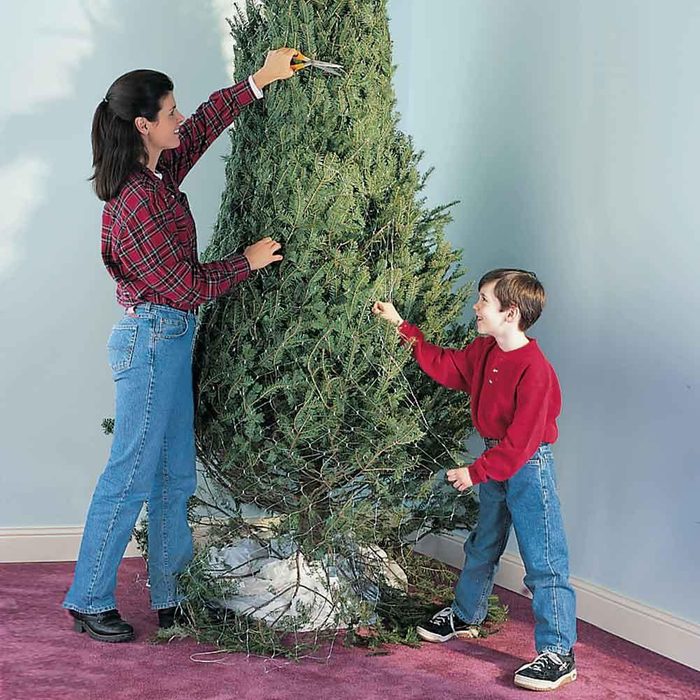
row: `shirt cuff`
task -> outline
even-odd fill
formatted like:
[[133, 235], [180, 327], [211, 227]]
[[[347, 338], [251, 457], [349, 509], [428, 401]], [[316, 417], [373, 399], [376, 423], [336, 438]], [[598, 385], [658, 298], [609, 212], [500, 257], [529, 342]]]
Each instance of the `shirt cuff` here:
[[248, 259], [244, 254], [239, 254], [241, 259], [240, 261], [244, 269], [245, 274], [248, 276], [253, 272]]
[[405, 342], [414, 343], [418, 342], [421, 337], [421, 333], [419, 329], [408, 321], [404, 319], [401, 324], [397, 327], [397, 331], [401, 340]]
[[222, 258], [225, 263], [234, 262], [238, 268], [244, 272], [248, 275], [252, 272], [248, 258], [243, 254], [238, 252], [234, 252]]
[[256, 85], [253, 79], [252, 75], [248, 77], [249, 85], [253, 93], [257, 99], [263, 99], [263, 93], [261, 89]]
[[475, 463], [467, 467], [468, 472], [473, 485], [475, 485], [486, 482], [489, 479], [484, 470], [479, 468], [480, 466]]

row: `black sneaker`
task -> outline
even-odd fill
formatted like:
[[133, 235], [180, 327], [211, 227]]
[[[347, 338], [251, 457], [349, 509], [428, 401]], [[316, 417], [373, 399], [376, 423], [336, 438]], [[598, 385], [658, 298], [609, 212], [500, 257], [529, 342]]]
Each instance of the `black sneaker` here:
[[474, 638], [478, 636], [479, 632], [478, 626], [465, 623], [459, 618], [454, 613], [450, 607], [446, 607], [431, 617], [429, 621], [420, 625], [416, 628], [418, 635], [423, 639], [430, 642], [445, 642], [455, 637], [462, 638]]
[[159, 628], [164, 629], [169, 629], [175, 626], [183, 627], [192, 623], [185, 609], [181, 605], [171, 607], [157, 610]]
[[562, 655], [548, 651], [540, 654], [531, 662], [520, 667], [515, 673], [514, 682], [516, 686], [538, 691], [554, 690], [561, 686], [576, 680], [577, 674], [573, 652], [567, 655]]

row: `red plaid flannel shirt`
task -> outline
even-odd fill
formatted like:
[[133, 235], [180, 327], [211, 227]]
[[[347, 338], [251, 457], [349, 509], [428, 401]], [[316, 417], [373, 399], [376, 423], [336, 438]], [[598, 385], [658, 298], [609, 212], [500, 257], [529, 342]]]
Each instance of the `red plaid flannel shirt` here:
[[247, 79], [232, 87], [213, 93], [180, 128], [180, 146], [176, 149], [162, 151], [157, 167], [162, 179], [141, 164], [131, 173], [117, 196], [105, 204], [102, 220], [102, 258], [109, 273], [117, 283], [116, 296], [119, 304], [128, 307], [144, 302], [161, 304], [187, 311], [194, 310], [203, 303], [227, 293], [236, 284], [250, 276], [250, 266], [245, 256], [237, 254], [220, 261], [201, 263], [198, 259], [195, 223], [185, 194], [179, 190], [179, 184], [209, 146], [236, 117], [242, 107], [256, 100]]

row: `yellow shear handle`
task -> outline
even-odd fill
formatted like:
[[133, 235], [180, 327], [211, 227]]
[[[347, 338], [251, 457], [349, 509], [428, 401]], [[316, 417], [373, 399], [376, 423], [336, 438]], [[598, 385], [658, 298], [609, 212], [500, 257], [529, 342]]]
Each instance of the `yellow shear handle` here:
[[306, 67], [311, 59], [307, 57], [300, 52], [296, 52], [292, 58], [291, 65], [291, 69], [296, 72]]

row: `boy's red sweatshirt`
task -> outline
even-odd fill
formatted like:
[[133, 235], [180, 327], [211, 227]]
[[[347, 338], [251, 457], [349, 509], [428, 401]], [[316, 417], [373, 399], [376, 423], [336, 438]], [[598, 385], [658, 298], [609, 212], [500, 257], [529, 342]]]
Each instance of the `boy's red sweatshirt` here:
[[474, 426], [482, 437], [500, 440], [499, 444], [487, 450], [468, 468], [472, 482], [476, 484], [489, 480], [504, 481], [513, 476], [534, 454], [542, 442], [554, 443], [558, 435], [556, 420], [561, 410], [561, 392], [556, 374], [534, 339], [522, 348], [507, 352], [501, 350], [492, 336], [479, 337], [463, 349], [458, 350], [442, 348], [425, 341], [423, 334], [416, 326], [404, 321], [399, 328], [399, 334], [413, 345], [413, 354], [422, 370], [441, 385], [471, 394], [471, 412]]

